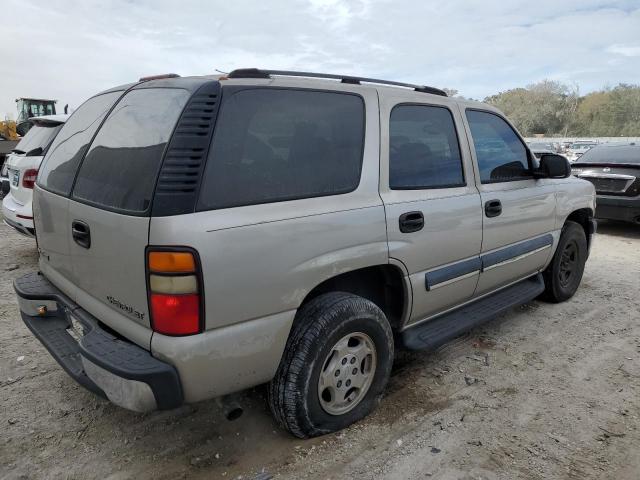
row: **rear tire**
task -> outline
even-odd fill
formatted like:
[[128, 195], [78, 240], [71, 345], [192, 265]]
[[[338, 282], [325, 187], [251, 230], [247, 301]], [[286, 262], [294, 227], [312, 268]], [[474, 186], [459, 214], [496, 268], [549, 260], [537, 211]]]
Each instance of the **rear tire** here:
[[368, 415], [379, 403], [388, 380], [394, 357], [393, 334], [384, 313], [372, 302], [356, 295], [339, 292], [333, 292], [318, 296], [307, 303], [298, 312], [280, 365], [269, 387], [269, 403], [274, 417], [281, 426], [299, 438], [308, 438], [333, 432], [344, 428]]
[[543, 273], [545, 285], [545, 290], [542, 295], [542, 299], [555, 303], [562, 302], [572, 297], [579, 286], [582, 278], [587, 257], [588, 250], [585, 232], [581, 225], [568, 220], [563, 227], [557, 248], [551, 263]]

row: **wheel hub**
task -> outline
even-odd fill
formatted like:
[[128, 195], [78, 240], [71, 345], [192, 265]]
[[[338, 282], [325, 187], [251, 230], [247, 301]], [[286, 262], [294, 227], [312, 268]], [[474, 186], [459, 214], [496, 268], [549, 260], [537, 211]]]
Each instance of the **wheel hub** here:
[[569, 284], [576, 270], [578, 262], [578, 249], [576, 243], [572, 241], [566, 245], [561, 255], [560, 261], [559, 278], [560, 283], [564, 288]]
[[325, 411], [332, 415], [341, 415], [355, 408], [365, 396], [371, 385], [375, 372], [377, 360], [375, 345], [369, 336], [360, 332], [356, 332], [343, 336], [332, 348], [325, 359], [318, 383], [318, 393], [320, 404]]

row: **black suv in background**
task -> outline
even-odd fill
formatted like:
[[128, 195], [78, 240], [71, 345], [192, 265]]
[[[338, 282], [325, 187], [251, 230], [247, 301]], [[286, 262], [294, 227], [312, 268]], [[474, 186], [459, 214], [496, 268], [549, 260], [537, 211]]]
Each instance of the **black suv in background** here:
[[597, 195], [596, 218], [627, 221], [640, 225], [640, 145], [632, 143], [624, 144], [605, 144], [594, 147], [582, 155], [578, 161], [572, 164], [573, 174], [594, 184]]

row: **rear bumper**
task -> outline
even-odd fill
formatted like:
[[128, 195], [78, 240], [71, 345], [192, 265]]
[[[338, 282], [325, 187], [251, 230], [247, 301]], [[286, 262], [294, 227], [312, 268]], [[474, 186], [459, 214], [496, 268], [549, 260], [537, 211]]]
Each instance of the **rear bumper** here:
[[[14, 287], [18, 297], [22, 318], [26, 325], [64, 370], [82, 386], [124, 408], [139, 412], [175, 408], [183, 403], [183, 394], [179, 375], [174, 367], [153, 357], [149, 352], [102, 328], [95, 318], [74, 303], [54, 286], [38, 271], [14, 280]], [[46, 308], [44, 315], [41, 306]]]
[[30, 237], [34, 237], [34, 226], [31, 201], [24, 205], [18, 204], [9, 192], [2, 200], [2, 212], [5, 223], [15, 229], [22, 234]]
[[640, 223], [640, 196], [632, 197], [617, 197], [612, 196], [598, 195], [596, 201], [596, 218], [616, 220], [638, 223]]

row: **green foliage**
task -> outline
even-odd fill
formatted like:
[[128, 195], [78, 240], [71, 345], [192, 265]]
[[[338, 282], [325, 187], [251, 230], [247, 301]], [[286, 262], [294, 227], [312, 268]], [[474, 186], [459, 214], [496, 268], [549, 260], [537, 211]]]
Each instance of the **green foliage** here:
[[525, 87], [509, 90], [486, 98], [485, 102], [492, 104], [504, 112], [516, 126], [524, 136], [530, 136], [537, 134], [570, 136], [640, 136], [640, 86], [621, 84], [612, 89], [598, 90], [580, 98], [577, 90], [556, 81], [545, 80]]

